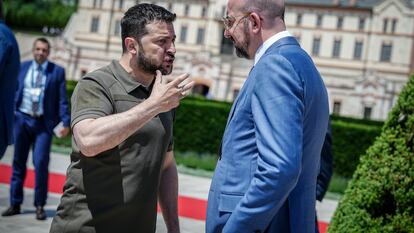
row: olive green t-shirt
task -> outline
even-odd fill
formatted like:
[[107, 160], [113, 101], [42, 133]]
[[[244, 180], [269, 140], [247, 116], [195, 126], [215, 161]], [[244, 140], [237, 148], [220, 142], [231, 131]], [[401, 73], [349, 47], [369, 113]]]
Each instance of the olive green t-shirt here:
[[[98, 232], [111, 232], [115, 233], [126, 232], [135, 232], [140, 233], [155, 232], [156, 220], [157, 197], [161, 168], [166, 152], [172, 149], [173, 134], [172, 129], [174, 110], [160, 114], [152, 119], [136, 132], [119, 145], [94, 157], [85, 157], [79, 150], [73, 136], [72, 141], [71, 163], [68, 169], [64, 191], [56, 215], [53, 220], [50, 232]], [[102, 117], [126, 111], [139, 104], [149, 97], [151, 89], [145, 87], [133, 79], [123, 68], [118, 61], [114, 61], [109, 65], [88, 74], [79, 81], [72, 97], [72, 127], [81, 120]]]

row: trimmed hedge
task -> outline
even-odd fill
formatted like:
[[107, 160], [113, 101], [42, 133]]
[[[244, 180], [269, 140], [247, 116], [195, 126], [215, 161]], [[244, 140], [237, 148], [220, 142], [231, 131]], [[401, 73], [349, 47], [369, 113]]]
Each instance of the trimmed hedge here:
[[191, 98], [186, 98], [181, 102], [176, 114], [176, 120], [174, 126], [174, 149], [180, 151], [192, 151], [202, 153], [212, 153], [217, 154], [227, 120], [227, 116], [231, 108], [231, 104], [223, 102], [211, 101], [193, 97]]
[[[346, 118], [342, 118], [341, 120], [334, 120], [335, 118], [331, 119], [332, 129], [333, 146], [334, 162], [334, 169], [335, 173], [345, 177], [350, 178], [355, 170], [359, 162], [359, 158], [374, 141], [381, 131], [381, 126], [374, 125], [376, 123], [365, 124], [357, 123], [356, 119], [352, 119], [348, 122]], [[368, 120], [364, 120], [365, 123]]]
[[336, 114], [332, 114], [329, 118], [333, 121], [341, 121], [351, 123], [356, 123], [354, 124], [373, 126], [382, 127], [384, 123], [383, 121], [370, 120], [366, 119], [360, 119], [348, 117], [342, 116], [340, 116]]
[[[177, 110], [176, 119], [174, 126], [175, 144], [175, 150], [183, 152], [192, 152], [212, 154], [217, 154], [221, 140], [227, 121], [227, 117], [231, 108], [231, 103], [225, 102], [221, 102], [198, 97], [188, 97], [183, 99]], [[350, 178], [359, 162], [359, 156], [364, 153], [379, 134], [381, 130], [382, 122], [355, 119], [344, 117], [332, 116], [332, 133], [333, 137], [334, 169], [335, 173], [346, 178]], [[77, 83], [77, 81], [67, 80], [67, 89], [69, 100]], [[54, 143], [65, 146], [70, 145], [70, 138], [65, 139], [55, 139]]]
[[[217, 153], [227, 120], [227, 117], [231, 107], [231, 103], [213, 101], [199, 98], [189, 98], [183, 100], [177, 111], [176, 121], [174, 126], [175, 144], [175, 149], [179, 151], [193, 151], [201, 153]], [[381, 131], [382, 122], [356, 119], [352, 118], [334, 116], [331, 121], [332, 125], [334, 164], [334, 169], [335, 173], [346, 178], [350, 178], [359, 162], [359, 156], [364, 153], [369, 146], [370, 146]]]
[[414, 147], [414, 75], [402, 91], [399, 98], [398, 102], [391, 112], [382, 130], [381, 134], [374, 143], [361, 158], [361, 161], [335, 213], [331, 224], [328, 230], [331, 233], [341, 232], [396, 233], [405, 233], [414, 232], [414, 157], [413, 153]]

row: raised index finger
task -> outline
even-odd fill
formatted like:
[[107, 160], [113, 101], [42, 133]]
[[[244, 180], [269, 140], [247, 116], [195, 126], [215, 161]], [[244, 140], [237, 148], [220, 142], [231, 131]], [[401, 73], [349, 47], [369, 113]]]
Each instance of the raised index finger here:
[[185, 73], [175, 78], [170, 84], [172, 86], [178, 87], [178, 85], [189, 77], [189, 74], [187, 73]]

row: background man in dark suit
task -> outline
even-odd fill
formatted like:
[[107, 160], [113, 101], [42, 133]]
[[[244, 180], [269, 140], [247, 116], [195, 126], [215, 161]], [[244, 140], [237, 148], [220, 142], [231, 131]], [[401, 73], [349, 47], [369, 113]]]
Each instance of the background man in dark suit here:
[[17, 83], [17, 77], [20, 64], [20, 58], [18, 45], [14, 36], [10, 29], [6, 25], [3, 19], [2, 4], [2, 0], [0, 0], [0, 159], [2, 158], [6, 150], [7, 146], [13, 143], [12, 128], [13, 124], [14, 104], [14, 99]]
[[[18, 79], [18, 87], [16, 95], [16, 106], [14, 132], [15, 136], [15, 141], [12, 178], [11, 177], [10, 198], [11, 205], [6, 211], [2, 213], [2, 216], [8, 216], [15, 215], [20, 213], [20, 206], [23, 201], [23, 184], [26, 173], [26, 164], [30, 147], [31, 145], [33, 149], [33, 161], [36, 173], [35, 180], [35, 195], [34, 204], [36, 207], [36, 218], [43, 221], [46, 217], [43, 207], [45, 205], [47, 197], [48, 175], [48, 166], [52, 136], [53, 132], [59, 136], [66, 136], [69, 131], [70, 118], [66, 96], [66, 91], [65, 72], [63, 68], [47, 60], [50, 50], [50, 43], [44, 38], [39, 38], [34, 41], [33, 50], [34, 60], [27, 61], [22, 63]], [[54, 128], [61, 122], [63, 127]]]

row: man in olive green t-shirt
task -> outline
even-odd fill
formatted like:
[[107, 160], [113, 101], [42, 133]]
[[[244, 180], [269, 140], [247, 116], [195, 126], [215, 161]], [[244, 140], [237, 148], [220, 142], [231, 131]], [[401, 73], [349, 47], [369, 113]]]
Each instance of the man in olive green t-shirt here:
[[187, 95], [193, 84], [185, 73], [167, 84], [162, 75], [171, 73], [176, 50], [174, 46], [175, 34], [172, 22], [176, 15], [163, 8], [152, 4], [139, 4], [130, 8], [125, 14], [121, 21], [123, 54], [119, 61], [114, 61], [109, 65], [88, 74], [79, 82], [72, 97], [72, 120], [71, 125], [73, 132], [71, 162], [67, 172], [67, 178], [60, 204], [51, 226], [50, 232], [137, 232], [142, 233], [155, 232], [157, 200], [158, 199], [169, 233], [179, 232], [177, 208], [178, 184], [176, 166], [172, 149], [173, 144], [172, 125], [174, 117], [173, 109], [179, 105], [180, 99]]

